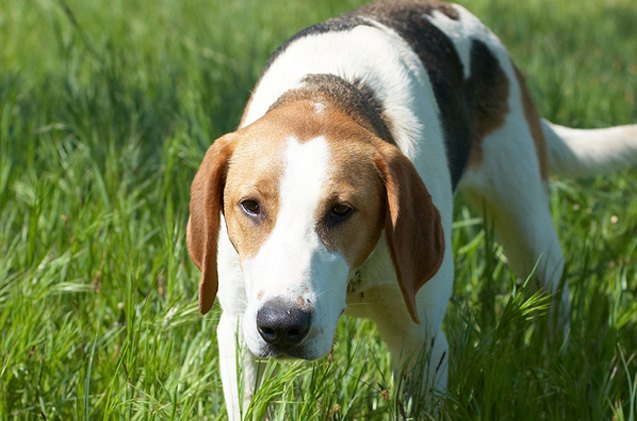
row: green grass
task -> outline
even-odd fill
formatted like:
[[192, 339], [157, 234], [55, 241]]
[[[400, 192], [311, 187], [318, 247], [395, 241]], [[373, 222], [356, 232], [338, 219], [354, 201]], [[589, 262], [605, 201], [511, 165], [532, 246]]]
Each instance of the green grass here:
[[[166, 0], [162, 1], [0, 0], [0, 413], [2, 419], [160, 419], [225, 418], [214, 335], [219, 309], [202, 318], [195, 307], [198, 273], [186, 254], [185, 229], [191, 180], [207, 144], [236, 125], [251, 88], [269, 54], [281, 41], [306, 25], [353, 8], [357, 1]], [[566, 278], [572, 293], [571, 335], [568, 347], [547, 341], [545, 297], [535, 296], [510, 274], [482, 222], [460, 203], [454, 234], [458, 282], [445, 324], [452, 351], [448, 395], [440, 416], [455, 419], [636, 419], [637, 404], [637, 172], [633, 171], [577, 182], [558, 180], [552, 186], [551, 205], [568, 261]], [[543, 115], [562, 124], [589, 128], [637, 121], [637, 10], [633, 0], [495, 2], [468, 0], [464, 3], [501, 37], [526, 75]], [[339, 326], [333, 355], [315, 363], [282, 363], [277, 376], [266, 380], [251, 415], [280, 419], [399, 419], [407, 414], [390, 374], [390, 359], [371, 323], [345, 318]]]

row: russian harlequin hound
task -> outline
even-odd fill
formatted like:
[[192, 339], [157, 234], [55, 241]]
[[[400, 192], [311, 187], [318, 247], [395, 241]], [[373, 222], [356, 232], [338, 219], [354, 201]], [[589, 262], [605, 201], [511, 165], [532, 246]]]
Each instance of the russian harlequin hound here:
[[[216, 140], [208, 150], [192, 184], [187, 240], [191, 258], [202, 273], [199, 289], [199, 309], [206, 314], [217, 296], [223, 311], [217, 330], [224, 394], [230, 419], [239, 419], [252, 395], [250, 386], [239, 396], [238, 380], [249, 386], [255, 383], [257, 357], [316, 359], [329, 352], [341, 313], [374, 320], [398, 367], [408, 367], [414, 356], [427, 346], [431, 364], [423, 381], [440, 392], [446, 388], [448, 346], [441, 326], [454, 279], [451, 241], [453, 193], [458, 189], [487, 213], [512, 268], [521, 278], [533, 273], [547, 291], [556, 291], [563, 271], [563, 257], [547, 204], [547, 177], [549, 173], [577, 176], [630, 165], [637, 161], [637, 125], [594, 130], [572, 130], [540, 119], [524, 81], [499, 39], [463, 7], [451, 4], [417, 1], [375, 3], [299, 32], [278, 49], [269, 60], [245, 110], [239, 129]], [[567, 290], [557, 291], [562, 312], [568, 309]], [[243, 367], [241, 380], [237, 378], [238, 361]]]

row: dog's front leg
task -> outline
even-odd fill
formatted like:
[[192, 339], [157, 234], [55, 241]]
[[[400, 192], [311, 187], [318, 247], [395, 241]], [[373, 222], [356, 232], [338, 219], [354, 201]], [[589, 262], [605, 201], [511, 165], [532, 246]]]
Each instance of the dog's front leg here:
[[392, 356], [392, 363], [395, 380], [404, 394], [401, 398], [414, 399], [426, 402], [434, 408], [436, 407], [435, 402], [446, 390], [448, 370], [448, 343], [440, 325], [430, 324], [415, 325], [408, 316], [400, 317], [395, 312], [376, 322], [380, 332]]
[[453, 281], [451, 258], [445, 258], [438, 274], [422, 287], [417, 297], [417, 301], [420, 323], [415, 323], [410, 317], [403, 303], [403, 297], [397, 287], [392, 286], [365, 291], [365, 299], [370, 310], [366, 316], [374, 320], [392, 356], [394, 378], [400, 389], [399, 401], [408, 413], [414, 412], [418, 419], [423, 412], [434, 415], [439, 406], [440, 398], [445, 394], [448, 372], [448, 343], [441, 327], [450, 295]]
[[217, 329], [217, 335], [219, 350], [219, 359], [222, 382], [229, 421], [241, 421], [244, 416], [256, 388], [257, 376], [257, 364], [254, 357], [245, 344], [241, 327], [241, 317], [224, 312], [221, 317]]

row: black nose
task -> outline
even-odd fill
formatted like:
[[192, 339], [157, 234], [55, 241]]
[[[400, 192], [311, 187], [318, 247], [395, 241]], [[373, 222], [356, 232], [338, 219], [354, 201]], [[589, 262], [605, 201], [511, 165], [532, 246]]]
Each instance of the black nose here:
[[307, 335], [310, 328], [311, 316], [311, 312], [277, 300], [273, 300], [265, 303], [257, 313], [257, 328], [263, 340], [272, 345], [285, 346], [290, 346], [299, 344]]

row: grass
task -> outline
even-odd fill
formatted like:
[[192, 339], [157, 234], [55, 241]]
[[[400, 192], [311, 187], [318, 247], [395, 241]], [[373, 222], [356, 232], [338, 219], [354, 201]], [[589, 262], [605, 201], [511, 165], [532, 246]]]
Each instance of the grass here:
[[[284, 39], [306, 25], [353, 8], [358, 1], [322, 0], [318, 2], [188, 0], [142, 1], [0, 0], [0, 303], [0, 413], [2, 419], [225, 419], [214, 331], [220, 310], [201, 318], [195, 307], [198, 273], [186, 255], [185, 234], [190, 182], [206, 147], [216, 137], [235, 128], [251, 88], [269, 53]], [[491, 241], [488, 229], [460, 202], [456, 209], [455, 242], [457, 281], [445, 325], [452, 351], [448, 395], [439, 417], [454, 419], [636, 419], [637, 407], [637, 172], [633, 171], [581, 181], [554, 180], [550, 202], [568, 261], [565, 279], [572, 291], [571, 331], [569, 346], [547, 342], [545, 297], [531, 294], [506, 268], [500, 247]], [[594, 0], [582, 2], [535, 0], [524, 2], [465, 0], [466, 6], [499, 34], [526, 75], [543, 115], [562, 124], [586, 128], [637, 122], [636, 10], [632, 0]], [[279, 375], [267, 380], [250, 412], [254, 418], [285, 419], [424, 419], [424, 413], [408, 413], [390, 376], [390, 359], [371, 322], [345, 319], [340, 323], [333, 354], [317, 363], [279, 363]]]

